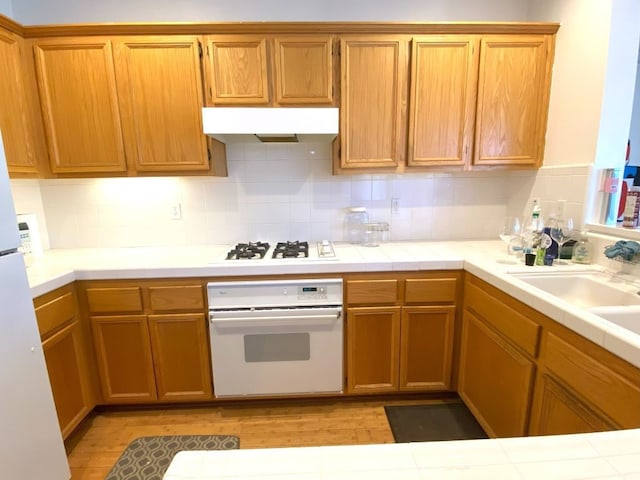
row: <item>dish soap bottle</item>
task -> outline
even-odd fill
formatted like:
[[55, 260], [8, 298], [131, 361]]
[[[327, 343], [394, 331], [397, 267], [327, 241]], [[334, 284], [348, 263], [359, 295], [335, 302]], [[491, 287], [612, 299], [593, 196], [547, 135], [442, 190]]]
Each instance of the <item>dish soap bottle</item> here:
[[525, 253], [533, 253], [536, 257], [535, 264], [540, 264], [537, 257], [542, 253], [542, 257], [544, 257], [544, 252], [539, 252], [541, 249], [541, 243], [543, 232], [543, 226], [541, 214], [541, 208], [537, 200], [534, 200], [531, 216], [531, 220], [526, 230], [526, 240]]
[[585, 232], [581, 232], [580, 237], [575, 244], [573, 248], [572, 259], [573, 263], [588, 264], [592, 261], [591, 260], [590, 246]]

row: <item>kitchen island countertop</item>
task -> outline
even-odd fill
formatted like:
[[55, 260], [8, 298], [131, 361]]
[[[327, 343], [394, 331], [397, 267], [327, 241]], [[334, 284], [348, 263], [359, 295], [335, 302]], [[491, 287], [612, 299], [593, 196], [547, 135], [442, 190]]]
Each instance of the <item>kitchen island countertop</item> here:
[[163, 480], [207, 480], [211, 479], [232, 480], [282, 479], [293, 480], [355, 480], [397, 479], [408, 480], [433, 479], [542, 480], [615, 479], [640, 480], [640, 429], [611, 432], [537, 437], [367, 445], [209, 451], [182, 451], [175, 456]]

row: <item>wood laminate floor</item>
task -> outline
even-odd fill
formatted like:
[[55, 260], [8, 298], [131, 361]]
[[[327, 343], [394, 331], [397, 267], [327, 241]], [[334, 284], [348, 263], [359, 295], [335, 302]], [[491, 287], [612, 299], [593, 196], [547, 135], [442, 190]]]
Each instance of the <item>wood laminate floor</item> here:
[[258, 448], [388, 443], [394, 441], [384, 410], [384, 405], [451, 402], [457, 399], [422, 399], [384, 400], [343, 400], [301, 401], [285, 400], [277, 402], [242, 403], [185, 408], [109, 410], [93, 412], [66, 441], [67, 452], [73, 480], [103, 479], [128, 444], [137, 437], [163, 435], [212, 434], [225, 434], [240, 436], [240, 448]]

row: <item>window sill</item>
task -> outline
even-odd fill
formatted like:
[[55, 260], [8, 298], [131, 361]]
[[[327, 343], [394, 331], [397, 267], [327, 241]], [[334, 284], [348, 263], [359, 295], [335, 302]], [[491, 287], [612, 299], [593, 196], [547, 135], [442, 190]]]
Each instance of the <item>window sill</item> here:
[[629, 239], [633, 240], [640, 241], [640, 228], [624, 228], [620, 226], [611, 226], [599, 224], [587, 224], [586, 229], [590, 232], [594, 232], [620, 238]]

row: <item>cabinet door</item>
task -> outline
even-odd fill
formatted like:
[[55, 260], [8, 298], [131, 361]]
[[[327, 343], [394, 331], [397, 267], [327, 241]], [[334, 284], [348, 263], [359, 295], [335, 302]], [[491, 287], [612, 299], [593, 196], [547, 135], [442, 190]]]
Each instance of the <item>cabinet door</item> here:
[[97, 38], [76, 38], [38, 41], [34, 47], [42, 111], [48, 143], [52, 173], [124, 172], [126, 169], [111, 45], [109, 40]]
[[426, 36], [414, 38], [412, 44], [411, 87], [409, 125], [408, 166], [463, 166], [469, 162], [471, 156], [476, 93], [478, 51], [476, 38], [463, 36]]
[[541, 165], [543, 155], [551, 75], [551, 39], [546, 36], [513, 36], [487, 36], [481, 40], [475, 137], [474, 165], [507, 165], [537, 167]]
[[166, 314], [166, 315], [149, 315], [149, 325], [159, 401], [167, 401], [175, 400], [180, 401], [212, 398], [212, 378], [205, 316], [201, 314]]
[[0, 127], [9, 173], [37, 173], [37, 166], [32, 141], [30, 137], [30, 124], [27, 116], [29, 111], [26, 101], [26, 90], [24, 82], [24, 73], [21, 63], [22, 38], [4, 30], [0, 29], [0, 71], [3, 72], [0, 76]]
[[640, 377], [638, 369], [627, 364], [623, 368], [625, 374], [615, 363], [618, 359], [608, 351], [603, 355], [589, 344], [580, 346], [554, 333], [548, 332], [544, 340], [542, 356], [546, 370], [550, 372], [578, 398], [593, 411], [598, 413], [619, 428], [640, 428]]
[[406, 142], [406, 105], [408, 61], [408, 43], [406, 39], [383, 36], [343, 38], [341, 42], [341, 93], [340, 126], [341, 137], [340, 154], [342, 168], [394, 167], [404, 162]]
[[136, 37], [117, 40], [114, 44], [116, 73], [119, 103], [122, 111], [122, 124], [127, 156], [137, 172], [208, 170], [207, 138], [203, 133], [202, 119], [203, 95], [199, 36], [168, 36], [163, 37]]
[[393, 392], [398, 390], [399, 358], [400, 313], [401, 307], [363, 307], [349, 309], [347, 315], [347, 362], [348, 392], [361, 394], [366, 393]]
[[209, 88], [209, 104], [214, 105], [263, 105], [269, 103], [269, 92], [266, 38], [259, 36], [241, 36], [207, 36], [207, 45], [209, 64], [207, 79]]
[[81, 333], [78, 321], [74, 321], [44, 341], [42, 345], [45, 357], [50, 382], [62, 436], [66, 438], [71, 432], [89, 412], [92, 408], [89, 385], [85, 381], [82, 368]]
[[278, 37], [274, 39], [274, 55], [275, 99], [278, 104], [331, 104], [333, 100], [332, 40], [330, 36], [314, 37], [291, 36], [293, 37]]
[[466, 310], [463, 319], [459, 384], [458, 388], [460, 396], [490, 437], [526, 436], [533, 385], [535, 365], [483, 322]]
[[91, 320], [98, 365], [103, 394], [103, 400], [108, 403], [123, 403], [148, 402], [157, 399], [155, 380], [149, 334], [146, 315], [133, 315], [131, 316], [120, 316], [92, 317]]
[[536, 382], [535, 395], [529, 430], [529, 435], [550, 435], [580, 433], [615, 430], [618, 428], [613, 423], [606, 420], [596, 413], [573, 392], [550, 373], [546, 372], [539, 376]]
[[402, 312], [400, 358], [400, 391], [411, 391], [449, 390], [451, 386], [451, 375], [453, 342], [455, 315], [455, 306], [437, 307], [424, 306], [422, 307], [403, 307]]

